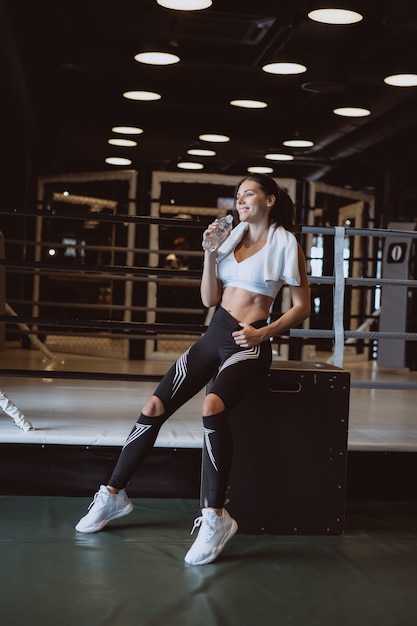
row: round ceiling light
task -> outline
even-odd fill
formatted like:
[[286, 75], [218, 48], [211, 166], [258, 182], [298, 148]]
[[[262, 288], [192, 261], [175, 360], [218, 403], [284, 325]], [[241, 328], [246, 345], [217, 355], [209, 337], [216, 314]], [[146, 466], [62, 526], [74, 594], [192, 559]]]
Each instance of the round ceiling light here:
[[131, 165], [132, 163], [133, 162], [129, 159], [120, 157], [107, 157], [105, 160], [106, 163], [112, 165], [117, 165], [121, 166], [126, 165]]
[[282, 144], [288, 147], [299, 148], [308, 148], [313, 146], [314, 142], [310, 140], [297, 138], [292, 138], [294, 139], [285, 140]]
[[165, 8], [177, 10], [200, 10], [208, 8], [212, 5], [212, 0], [157, 0], [157, 4]]
[[195, 156], [215, 156], [216, 152], [213, 150], [195, 148], [187, 150], [187, 154], [189, 154]]
[[352, 24], [360, 22], [363, 18], [363, 15], [355, 11], [341, 8], [318, 8], [320, 9], [313, 10], [308, 13], [309, 18], [314, 21], [327, 24], [342, 25]]
[[395, 74], [388, 76], [384, 78], [384, 82], [389, 85], [393, 86], [404, 87], [408, 87], [417, 86], [417, 74], [413, 73], [404, 74]]
[[262, 68], [262, 70], [268, 73], [283, 75], [294, 75], [303, 73], [307, 71], [307, 67], [303, 64], [294, 62], [274, 62], [264, 65]]
[[176, 64], [180, 61], [180, 57], [173, 53], [154, 50], [156, 51], [148, 51], [139, 53], [134, 56], [134, 59], [138, 62], [151, 65], [162, 65], [160, 66]]
[[243, 108], [249, 108], [256, 109], [265, 108], [268, 106], [266, 102], [257, 100], [247, 99], [237, 99], [229, 101], [231, 105]]
[[202, 141], [217, 143], [222, 143], [230, 141], [230, 137], [222, 134], [214, 134], [206, 133], [199, 136], [199, 139]]
[[155, 92], [138, 90], [128, 91], [123, 93], [123, 97], [133, 100], [144, 101], [153, 101], [161, 99], [161, 95]]
[[194, 170], [200, 170], [204, 168], [203, 164], [195, 162], [187, 162], [183, 161], [177, 163], [177, 167], [181, 169]]
[[353, 106], [345, 106], [343, 107], [338, 107], [333, 109], [333, 113], [340, 116], [347, 117], [365, 117], [371, 114], [371, 112], [368, 108]]
[[294, 160], [294, 156], [288, 154], [282, 153], [269, 153], [265, 154], [265, 159], [271, 160], [282, 161], [290, 161]]
[[251, 166], [247, 168], [247, 172], [253, 173], [270, 174], [273, 172], [273, 168], [264, 166]]
[[132, 135], [141, 134], [144, 132], [143, 129], [137, 127], [125, 126], [116, 126], [112, 128], [112, 132], [118, 133], [121, 134], [130, 134]]
[[137, 142], [129, 139], [119, 138], [112, 138], [108, 140], [108, 144], [113, 145], [127, 147], [133, 147], [137, 146]]

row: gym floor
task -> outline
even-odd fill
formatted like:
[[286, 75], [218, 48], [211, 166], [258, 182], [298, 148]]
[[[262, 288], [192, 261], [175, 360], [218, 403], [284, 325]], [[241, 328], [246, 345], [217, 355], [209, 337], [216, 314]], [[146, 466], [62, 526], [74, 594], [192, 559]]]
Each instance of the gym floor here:
[[[194, 518], [199, 514], [199, 502], [192, 499], [162, 498], [134, 498], [135, 510], [127, 517], [110, 523], [100, 534], [81, 535], [73, 527], [89, 506], [91, 497], [20, 496], [0, 495], [0, 606], [2, 623], [8, 626], [58, 624], [62, 626], [154, 626], [166, 623], [172, 626], [274, 626], [285, 624], [296, 626], [415, 626], [417, 619], [417, 498], [412, 493], [407, 501], [348, 501], [344, 536], [321, 536], [235, 535], [215, 564], [197, 567], [184, 564], [183, 557], [193, 540], [190, 534]], [[61, 441], [90, 441], [93, 436], [108, 445], [120, 445], [134, 420], [143, 395], [150, 390], [134, 383], [105, 383], [94, 381], [58, 381], [48, 378], [45, 370], [45, 378], [23, 380], [12, 376], [0, 378], [1, 388], [34, 424], [35, 430], [23, 434], [6, 415], [0, 415], [0, 438], [2, 442]], [[351, 389], [349, 449], [417, 450], [417, 422], [414, 391]], [[199, 410], [192, 403], [164, 433], [161, 445], [201, 445]], [[355, 380], [417, 381], [417, 373], [406, 370], [378, 370], [373, 363], [345, 364]], [[3, 367], [41, 368], [43, 360], [37, 352], [8, 350], [2, 356]], [[70, 370], [107, 371], [110, 363], [90, 357], [65, 356], [65, 366]], [[167, 363], [147, 364], [133, 362], [129, 372], [163, 374]], [[126, 364], [111, 362], [112, 371], [126, 371]]]
[[2, 623], [7, 626], [58, 624], [62, 626], [155, 626], [163, 624], [174, 626], [276, 626], [284, 623], [299, 626], [415, 626], [417, 619], [417, 502], [349, 503], [344, 537], [235, 535], [214, 564], [199, 567], [186, 565], [182, 559], [193, 539], [189, 534], [193, 519], [198, 512], [198, 502], [193, 500], [163, 499], [134, 500], [135, 509], [129, 516], [112, 522], [99, 534], [85, 535], [75, 532], [74, 526], [89, 504], [90, 499], [34, 496], [1, 496], [0, 534], [1, 538], [0, 589]]

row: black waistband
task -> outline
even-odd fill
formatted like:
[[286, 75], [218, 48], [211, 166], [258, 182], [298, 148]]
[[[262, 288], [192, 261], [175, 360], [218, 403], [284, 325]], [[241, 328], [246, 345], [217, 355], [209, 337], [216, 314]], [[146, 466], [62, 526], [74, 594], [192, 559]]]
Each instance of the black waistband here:
[[[227, 310], [220, 306], [216, 311], [214, 315], [213, 320], [215, 320], [219, 323], [228, 327], [233, 328], [239, 327], [239, 323]], [[260, 328], [267, 325], [267, 320], [258, 320], [250, 323], [254, 328]]]

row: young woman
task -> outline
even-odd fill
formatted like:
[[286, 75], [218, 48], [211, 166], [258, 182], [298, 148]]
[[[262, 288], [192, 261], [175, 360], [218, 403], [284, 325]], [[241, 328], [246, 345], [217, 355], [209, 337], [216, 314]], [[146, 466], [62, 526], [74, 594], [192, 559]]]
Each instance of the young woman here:
[[[303, 252], [290, 230], [295, 209], [289, 196], [278, 187], [273, 179], [261, 174], [251, 174], [243, 179], [236, 188], [235, 207], [240, 223], [226, 237], [216, 252], [204, 252], [204, 265], [201, 283], [201, 299], [206, 307], [218, 306], [206, 333], [182, 355], [166, 374], [147, 403], [127, 439], [107, 486], [101, 485], [87, 513], [76, 526], [77, 531], [87, 533], [99, 531], [110, 521], [132, 512], [133, 506], [124, 489], [134, 471], [151, 450], [162, 424], [180, 407], [207, 385], [207, 393], [203, 402], [203, 425], [204, 429], [203, 470], [207, 491], [201, 516], [196, 519], [193, 528], [200, 527], [197, 538], [185, 557], [187, 563], [197, 565], [208, 564], [217, 558], [226, 543], [237, 531], [237, 524], [224, 507], [232, 454], [232, 442], [228, 424], [228, 416], [241, 397], [242, 389], [247, 389], [268, 372], [272, 358], [270, 339], [287, 331], [307, 318], [310, 313], [310, 296]], [[292, 307], [273, 323], [267, 324], [272, 304], [284, 282], [290, 286]], [[216, 219], [203, 234], [204, 241], [217, 226]]]

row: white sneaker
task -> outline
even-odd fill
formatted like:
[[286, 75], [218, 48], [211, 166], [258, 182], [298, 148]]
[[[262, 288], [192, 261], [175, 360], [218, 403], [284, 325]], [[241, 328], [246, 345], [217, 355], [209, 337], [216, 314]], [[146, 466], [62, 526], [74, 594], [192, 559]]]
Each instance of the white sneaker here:
[[120, 490], [117, 494], [111, 494], [105, 485], [101, 485], [99, 491], [96, 493], [92, 502], [89, 506], [89, 512], [78, 523], [75, 528], [78, 532], [87, 533], [92, 533], [100, 531], [109, 521], [129, 514], [134, 508], [133, 504], [129, 499], [124, 489]]
[[227, 542], [238, 531], [238, 524], [229, 514], [226, 509], [222, 509], [222, 517], [219, 517], [215, 511], [207, 508], [202, 508], [202, 516], [196, 519], [191, 534], [200, 525], [200, 529], [197, 538], [185, 557], [185, 562], [192, 565], [202, 565], [207, 564], [213, 561], [217, 558]]

